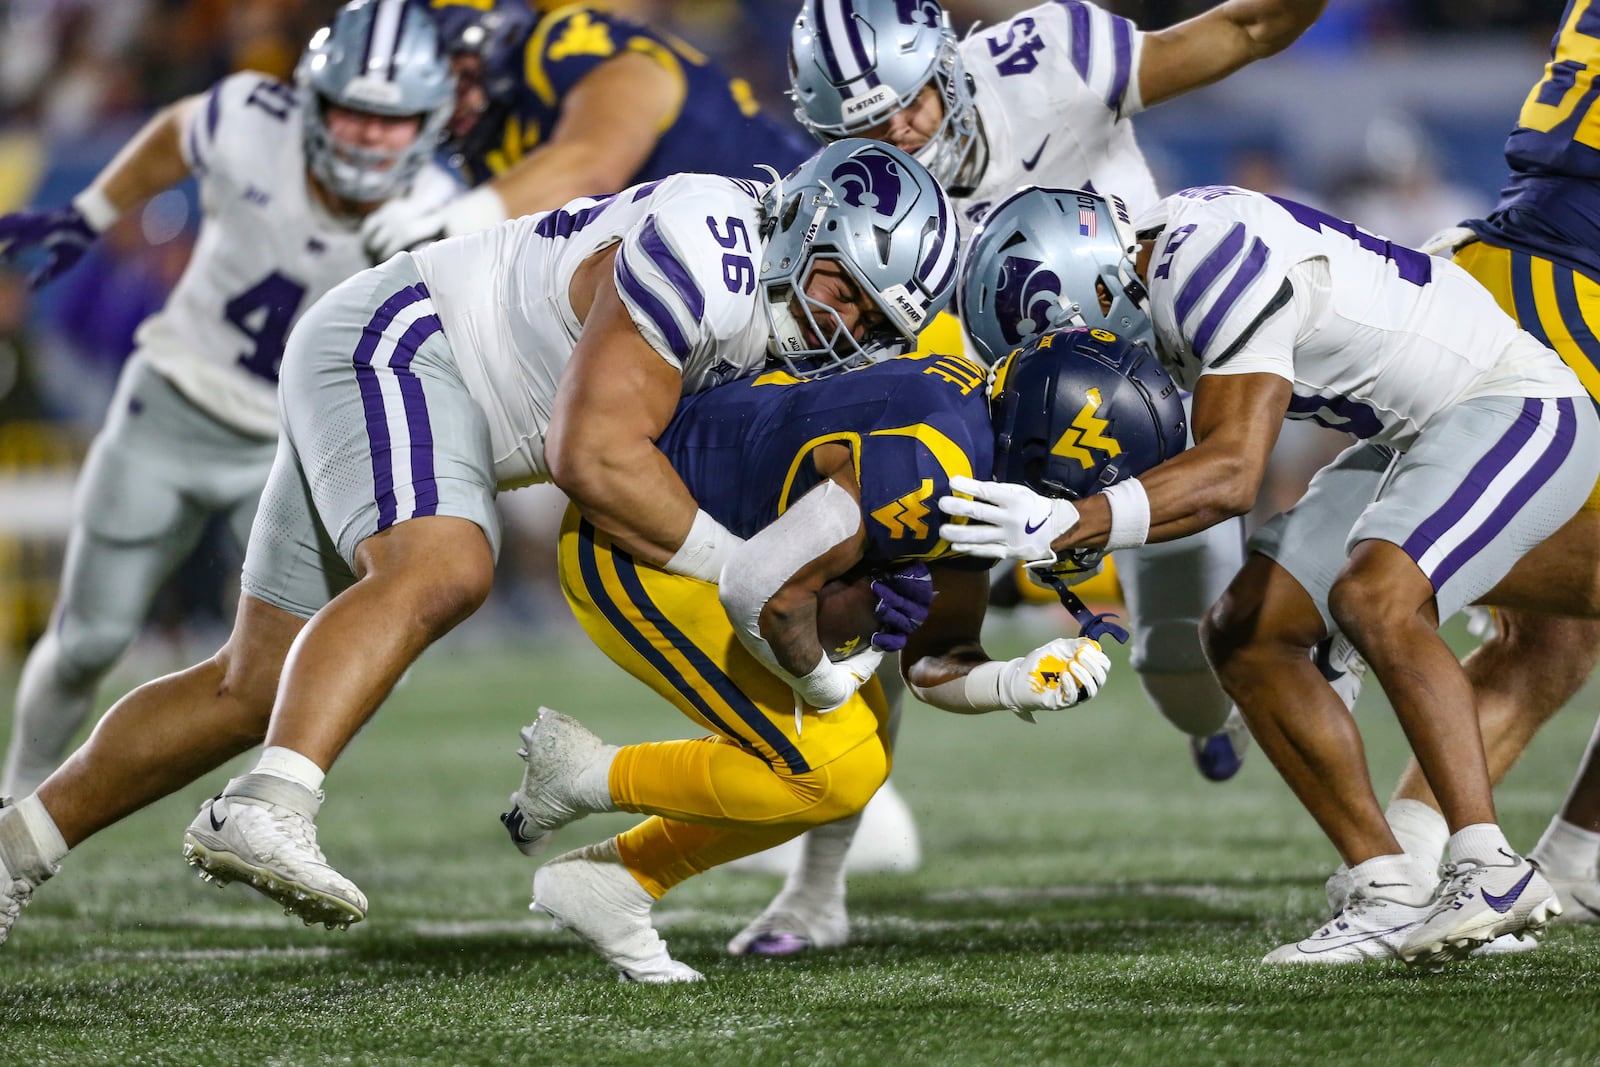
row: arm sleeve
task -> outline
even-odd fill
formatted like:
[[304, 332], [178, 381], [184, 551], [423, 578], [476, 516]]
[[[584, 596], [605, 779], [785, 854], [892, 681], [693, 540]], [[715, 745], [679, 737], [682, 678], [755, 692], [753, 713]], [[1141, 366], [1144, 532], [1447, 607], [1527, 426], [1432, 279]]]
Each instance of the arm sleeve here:
[[1082, 0], [1052, 0], [1023, 14], [1034, 19], [1046, 50], [1055, 54], [1056, 63], [1067, 62], [1085, 88], [1117, 118], [1127, 118], [1144, 110], [1136, 77], [1144, 35], [1133, 22]]

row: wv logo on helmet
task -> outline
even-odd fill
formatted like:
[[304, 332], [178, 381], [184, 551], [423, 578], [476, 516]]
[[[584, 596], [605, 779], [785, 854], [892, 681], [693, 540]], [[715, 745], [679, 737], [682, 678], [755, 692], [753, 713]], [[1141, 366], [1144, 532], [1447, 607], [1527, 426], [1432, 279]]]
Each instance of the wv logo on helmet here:
[[1086, 391], [1085, 403], [1073, 419], [1071, 424], [1051, 450], [1052, 454], [1077, 461], [1087, 470], [1096, 464], [1090, 448], [1103, 452], [1107, 458], [1114, 458], [1122, 453], [1121, 445], [1108, 433], [1109, 422], [1096, 414], [1103, 401], [1098, 387]]

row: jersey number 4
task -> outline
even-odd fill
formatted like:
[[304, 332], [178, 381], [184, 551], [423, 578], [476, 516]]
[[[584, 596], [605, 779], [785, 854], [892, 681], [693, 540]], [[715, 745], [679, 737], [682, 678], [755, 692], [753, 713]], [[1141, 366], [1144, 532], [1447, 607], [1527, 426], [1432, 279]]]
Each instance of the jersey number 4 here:
[[238, 363], [257, 376], [276, 383], [287, 334], [305, 294], [305, 287], [280, 273], [273, 272], [225, 305], [224, 314], [228, 321], [253, 342], [254, 350], [239, 354]]

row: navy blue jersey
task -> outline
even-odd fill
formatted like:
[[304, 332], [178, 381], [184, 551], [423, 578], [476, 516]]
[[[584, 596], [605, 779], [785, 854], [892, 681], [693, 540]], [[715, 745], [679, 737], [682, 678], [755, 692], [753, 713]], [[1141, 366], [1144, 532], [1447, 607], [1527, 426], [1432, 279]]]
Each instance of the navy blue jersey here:
[[846, 444], [854, 455], [867, 531], [866, 562], [940, 558], [950, 550], [937, 533], [944, 516], [936, 506], [956, 474], [988, 480], [993, 469], [993, 433], [987, 406], [985, 369], [959, 356], [926, 356], [895, 359], [819, 380], [803, 382], [782, 371], [717, 387], [684, 400], [658, 443], [703, 509], [739, 536], [750, 538], [820, 480], [808, 456], [822, 443]]
[[1553, 43], [1551, 61], [1526, 99], [1504, 153], [1512, 174], [1491, 217], [1467, 223], [1486, 241], [1565, 264], [1574, 269], [1600, 276], [1600, 98], [1600, 4], [1593, 0], [1569, 0]]
[[746, 81], [730, 78], [686, 42], [591, 7], [574, 4], [543, 14], [526, 41], [522, 79], [505, 113], [500, 132], [486, 141], [487, 146], [461, 162], [474, 185], [507, 171], [547, 138], [558, 120], [563, 99], [584, 76], [609, 58], [632, 51], [651, 57], [685, 85], [682, 107], [662, 134], [655, 150], [628, 183], [636, 184], [686, 172], [704, 172], [744, 178], [756, 178], [755, 164], [766, 164], [785, 174], [816, 150], [797, 125], [780, 122], [761, 112]]

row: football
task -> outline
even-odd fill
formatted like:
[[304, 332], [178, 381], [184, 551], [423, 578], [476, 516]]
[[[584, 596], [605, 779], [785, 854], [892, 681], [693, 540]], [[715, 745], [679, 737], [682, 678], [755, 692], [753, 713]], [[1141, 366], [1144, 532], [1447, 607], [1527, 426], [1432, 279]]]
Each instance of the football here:
[[819, 639], [829, 658], [836, 661], [866, 650], [872, 635], [878, 628], [876, 612], [878, 597], [871, 587], [878, 575], [874, 569], [858, 567], [825, 584], [817, 593], [817, 627]]

